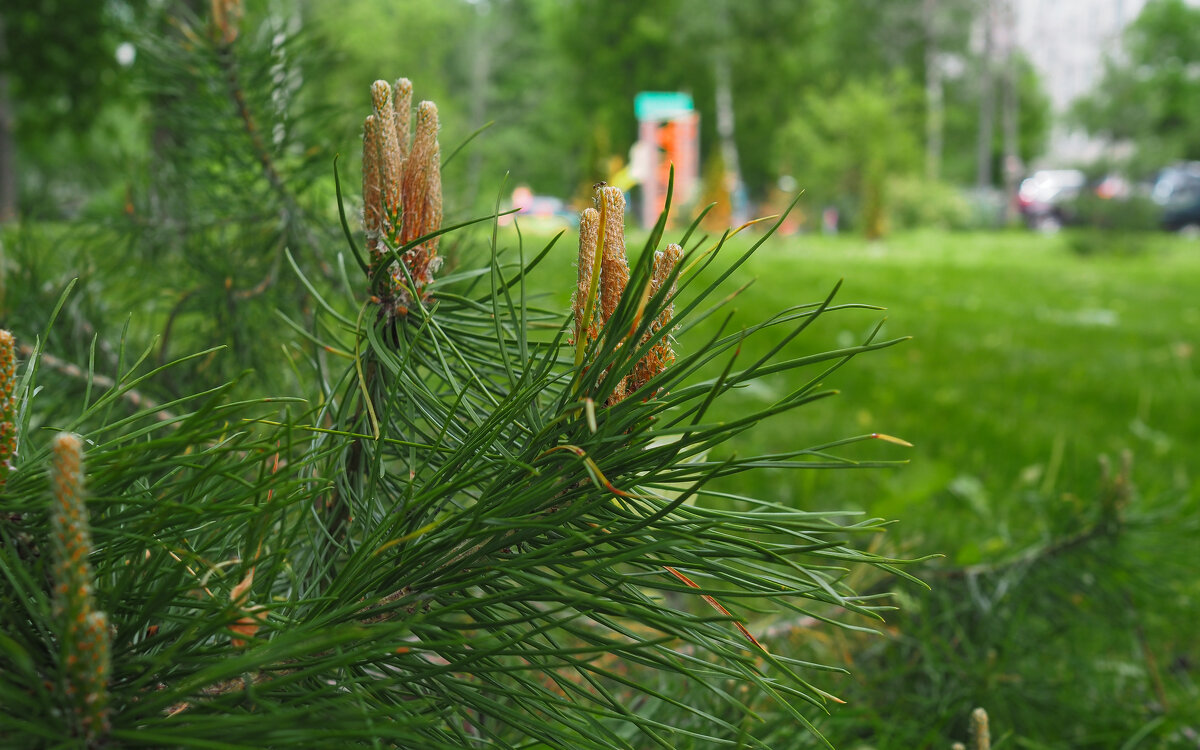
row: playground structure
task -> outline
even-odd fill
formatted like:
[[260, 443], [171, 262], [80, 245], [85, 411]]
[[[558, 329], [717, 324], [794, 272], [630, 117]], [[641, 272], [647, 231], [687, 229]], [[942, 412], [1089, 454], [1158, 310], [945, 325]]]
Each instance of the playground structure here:
[[633, 148], [630, 166], [633, 177], [641, 187], [640, 221], [644, 227], [652, 226], [665, 206], [667, 189], [672, 166], [674, 167], [674, 205], [685, 205], [694, 200], [699, 188], [699, 115], [695, 110], [691, 95], [683, 92], [648, 92], [637, 93], [634, 103], [635, 114], [638, 121], [638, 139]]

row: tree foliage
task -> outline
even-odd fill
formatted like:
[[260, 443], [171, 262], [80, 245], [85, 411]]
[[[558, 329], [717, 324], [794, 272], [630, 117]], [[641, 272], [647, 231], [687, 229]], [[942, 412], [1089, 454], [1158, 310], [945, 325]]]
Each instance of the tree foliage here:
[[[464, 158], [448, 168], [446, 183], [458, 205], [481, 211], [491, 200], [488, 187], [510, 170], [539, 193], [586, 200], [587, 186], [612, 174], [626, 163], [637, 132], [631, 105], [638, 90], [677, 90], [691, 93], [701, 116], [702, 162], [718, 162], [715, 95], [717, 62], [727, 59], [733, 96], [734, 134], [741, 174], [752, 200], [766, 199], [780, 176], [781, 133], [788, 122], [813, 117], [848, 84], [905, 76], [919, 90], [929, 59], [954, 61], [945, 77], [945, 177], [955, 183], [973, 179], [979, 91], [974, 83], [976, 55], [969, 43], [979, 7], [969, 0], [939, 0], [933, 21], [925, 17], [923, 2], [871, 0], [657, 0], [649, 3], [617, 4], [580, 0], [455, 0], [440, 3], [352, 0], [334, 5], [297, 0], [272, 7], [270, 15], [303, 23], [310, 47], [323, 50], [323, 60], [302, 70], [304, 88], [331, 109], [325, 131], [332, 141], [350, 138], [360, 125], [351, 116], [354, 85], [382, 68], [407, 71], [441, 103], [448, 142], [457, 142], [491, 122], [491, 127]], [[119, 200], [130, 181], [126, 165], [144, 155], [132, 146], [127, 122], [141, 123], [161, 137], [158, 112], [168, 100], [132, 100], [135, 115], [115, 118], [96, 147], [121, 144], [120, 155], [88, 178], [109, 182], [109, 201]], [[144, 38], [126, 34], [138, 47], [138, 63], [119, 80], [166, 75], [171, 65], [158, 70], [154, 38], [170, 28], [157, 12], [143, 12], [138, 23], [155, 31]], [[1022, 153], [1037, 152], [1044, 130], [1045, 100], [1021, 93]], [[922, 109], [906, 119], [904, 129], [920, 143], [928, 113]], [[23, 142], [22, 148], [47, 156], [45, 139]], [[1036, 90], [1029, 68], [1022, 73], [1021, 92]], [[79, 207], [49, 204], [49, 208], [68, 214]], [[311, 183], [328, 193], [329, 181], [318, 177]], [[124, 5], [107, 2], [108, 16]], [[355, 156], [347, 155], [347, 167], [353, 170]], [[153, 82], [144, 91], [162, 90]], [[183, 3], [167, 6], [174, 14]]]
[[877, 238], [886, 231], [888, 182], [893, 177], [916, 169], [919, 161], [919, 147], [907, 122], [912, 120], [911, 86], [901, 77], [892, 81], [852, 82], [834, 97], [809, 96], [809, 115], [790, 122], [781, 138], [782, 164], [801, 179], [805, 187], [814, 186], [817, 204], [846, 194], [854, 196], [853, 208], [868, 237]]
[[1200, 10], [1182, 0], [1150, 0], [1124, 34], [1121, 54], [1106, 59], [1103, 77], [1093, 93], [1076, 103], [1075, 116], [1090, 131], [1113, 139], [1134, 141], [1149, 163], [1160, 165], [1172, 159], [1200, 159], [1200, 76], [1196, 73], [1200, 62]]

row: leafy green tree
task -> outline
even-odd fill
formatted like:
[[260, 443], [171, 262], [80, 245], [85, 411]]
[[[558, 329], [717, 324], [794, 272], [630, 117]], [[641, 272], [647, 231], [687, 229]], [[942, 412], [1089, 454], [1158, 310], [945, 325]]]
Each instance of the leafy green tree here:
[[781, 140], [780, 156], [805, 187], [813, 190], [815, 201], [831, 201], [841, 194], [854, 196], [853, 210], [857, 222], [869, 238], [878, 238], [887, 231], [888, 191], [889, 178], [916, 170], [920, 160], [920, 150], [910, 122], [916, 119], [914, 101], [919, 101], [919, 92], [901, 75], [888, 81], [851, 82], [836, 95], [828, 98], [812, 93], [806, 100], [807, 112], [788, 123]]
[[[945, 151], [943, 175], [948, 181], [967, 184], [975, 179], [977, 166], [975, 150], [979, 132], [980, 113], [977, 104], [980, 94], [979, 60], [968, 59], [963, 74], [946, 82], [946, 98], [960, 104], [947, 107], [945, 127]], [[1027, 58], [1017, 52], [1015, 83], [1016, 93], [1018, 152], [1022, 161], [1027, 164], [1043, 152], [1050, 129], [1051, 117], [1050, 101], [1042, 86], [1037, 72]], [[990, 171], [994, 185], [1002, 184], [1004, 172], [1003, 165], [1004, 146], [1002, 128], [994, 127], [990, 150], [992, 167]]]
[[0, 220], [16, 217], [20, 190], [27, 194], [22, 207], [28, 214], [57, 217], [78, 209], [79, 195], [71, 188], [81, 184], [93, 190], [112, 178], [125, 155], [121, 150], [134, 136], [128, 123], [137, 107], [130, 101], [132, 74], [119, 64], [115, 52], [130, 22], [142, 12], [142, 3], [135, 0], [74, 1], [66, 0], [13, 0], [0, 11]]
[[1104, 73], [1094, 92], [1076, 103], [1074, 115], [1090, 132], [1117, 140], [1129, 140], [1138, 145], [1148, 166], [1158, 166], [1172, 159], [1200, 159], [1200, 76], [1195, 75], [1200, 62], [1200, 9], [1181, 0], [1150, 0], [1123, 35], [1122, 54], [1109, 57], [1105, 63]]

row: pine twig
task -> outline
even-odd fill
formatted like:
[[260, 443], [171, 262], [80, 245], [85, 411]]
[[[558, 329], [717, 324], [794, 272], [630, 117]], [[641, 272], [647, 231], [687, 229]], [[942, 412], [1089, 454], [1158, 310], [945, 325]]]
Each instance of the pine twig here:
[[[104, 389], [115, 389], [119, 384], [113, 379], [100, 373], [86, 372], [78, 366], [43, 351], [39, 356], [40, 361], [49, 368], [74, 379], [87, 380]], [[159, 407], [159, 403], [134, 389], [125, 389], [118, 394], [138, 410], [154, 411], [154, 419], [164, 422], [176, 419], [176, 415]], [[35, 355], [35, 350], [27, 344], [20, 344], [18, 350], [22, 356], [29, 357]]]

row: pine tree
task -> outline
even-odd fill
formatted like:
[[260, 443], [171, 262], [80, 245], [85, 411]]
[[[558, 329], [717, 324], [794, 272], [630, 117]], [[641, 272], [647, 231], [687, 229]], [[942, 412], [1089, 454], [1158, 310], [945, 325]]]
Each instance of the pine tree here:
[[[855, 356], [895, 344], [873, 332], [858, 346], [797, 357], [786, 352], [814, 321], [848, 307], [827, 296], [746, 328], [700, 339], [693, 328], [730, 302], [726, 282], [771, 233], [728, 261], [730, 231], [715, 240], [695, 233], [699, 219], [668, 243], [665, 213], [639, 253], [627, 252], [621, 191], [603, 186], [582, 218], [576, 298], [570, 310], [538, 307], [527, 287], [541, 264], [555, 262], [558, 236], [528, 259], [522, 241], [504, 248], [492, 217], [444, 227], [436, 105], [409, 103], [420, 87], [401, 79], [374, 83], [364, 127], [363, 229], [340, 203], [348, 251], [337, 258], [298, 251], [304, 236], [286, 169], [270, 169], [252, 129], [220, 135], [233, 154], [256, 156], [261, 194], [278, 213], [304, 305], [279, 302], [297, 336], [285, 349], [298, 361], [270, 364], [278, 348], [258, 353], [269, 373], [291, 372], [302, 398], [228, 380], [210, 388], [202, 369], [221, 353], [207, 349], [171, 360], [160, 344], [135, 355], [117, 346], [115, 374], [52, 366], [46, 338], [35, 339], [6, 377], [20, 446], [0, 497], [0, 633], [0, 734], [25, 745], [214, 747], [515, 747], [580, 748], [771, 746], [790, 741], [836, 698], [820, 687], [827, 667], [798, 659], [771, 639], [796, 618], [851, 625], [848, 615], [877, 618], [887, 601], [851, 590], [849, 572], [866, 565], [897, 573], [894, 561], [860, 550], [853, 538], [882, 530], [883, 521], [801, 510], [720, 490], [712, 482], [762, 468], [815, 469], [871, 465], [837, 457], [842, 446], [890, 437], [874, 433], [761, 456], [726, 455], [725, 442], [761, 422], [826, 397], [823, 378]], [[194, 106], [230, 106], [213, 92], [230, 80], [220, 61], [247, 32], [235, 33], [236, 3], [218, 2], [208, 32], [182, 31], [208, 61], [184, 98]], [[197, 213], [245, 210], [245, 203], [173, 196], [195, 264], [209, 263], [234, 238], [257, 236], [252, 220], [217, 231], [196, 221]], [[712, 420], [710, 407], [763, 376], [809, 369], [802, 388], [729, 422]], [[486, 264], [440, 268], [447, 241], [480, 221], [493, 224]], [[739, 346], [755, 337], [779, 338], [767, 356], [743, 363]], [[63, 598], [56, 583], [91, 581], [87, 597]], [[252, 289], [249, 267], [217, 287]], [[71, 297], [69, 286], [48, 313], [48, 331]], [[80, 435], [47, 442], [39, 426]], [[58, 544], [66, 516], [78, 545]]]

